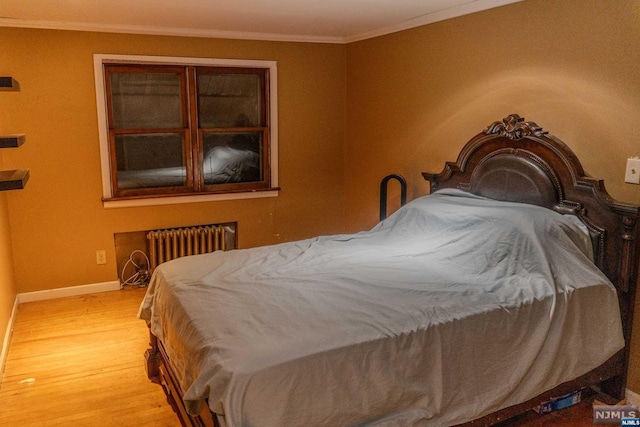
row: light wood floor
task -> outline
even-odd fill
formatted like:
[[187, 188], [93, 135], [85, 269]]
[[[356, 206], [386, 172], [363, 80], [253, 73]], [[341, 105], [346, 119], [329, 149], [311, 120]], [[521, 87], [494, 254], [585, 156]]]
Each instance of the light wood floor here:
[[10, 347], [0, 389], [0, 426], [147, 426], [172, 427], [181, 425], [166, 402], [162, 388], [146, 379], [143, 355], [148, 346], [148, 333], [145, 323], [136, 317], [138, 307], [144, 294], [145, 289], [132, 289], [21, 304], [18, 308]]
[[[180, 425], [175, 415], [167, 404], [161, 387], [147, 380], [143, 355], [148, 346], [148, 333], [144, 322], [137, 319], [136, 312], [146, 289], [129, 289], [97, 294], [21, 304], [18, 309], [5, 371], [0, 386], [0, 426], [30, 427], [35, 426], [84, 426], [125, 427], [129, 426], [176, 427]], [[530, 412], [516, 420], [506, 422], [501, 425], [513, 427], [592, 426], [591, 398], [587, 398], [582, 404], [543, 416]]]

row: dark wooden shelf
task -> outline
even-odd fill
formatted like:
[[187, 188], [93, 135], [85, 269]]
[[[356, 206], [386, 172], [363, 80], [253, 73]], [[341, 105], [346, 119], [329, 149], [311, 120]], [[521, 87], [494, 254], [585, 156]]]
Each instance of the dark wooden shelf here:
[[[0, 172], [0, 191], [19, 189], [23, 189], [28, 181], [30, 175], [28, 170], [5, 170]], [[0, 148], [13, 148], [21, 146], [25, 141], [25, 134], [15, 134], [13, 135], [0, 135]], [[19, 82], [12, 77], [0, 77], [0, 91], [19, 91], [20, 87]]]
[[4, 171], [0, 171], [0, 191], [12, 190], [17, 189], [23, 189], [25, 186], [29, 178], [29, 170], [6, 170]]
[[25, 141], [26, 139], [24, 134], [18, 134], [14, 135], [0, 135], [0, 148], [13, 148], [21, 146]]
[[20, 86], [18, 81], [17, 81], [11, 77], [0, 77], [0, 91], [18, 91], [20, 90]]

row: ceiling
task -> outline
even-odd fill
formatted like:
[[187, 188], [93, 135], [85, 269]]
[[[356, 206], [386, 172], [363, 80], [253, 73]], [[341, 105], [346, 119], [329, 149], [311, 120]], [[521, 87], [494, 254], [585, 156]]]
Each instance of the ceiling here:
[[0, 5], [0, 26], [165, 35], [335, 43], [348, 43], [423, 25], [516, 2], [522, 0], [178, 0], [1, 0]]

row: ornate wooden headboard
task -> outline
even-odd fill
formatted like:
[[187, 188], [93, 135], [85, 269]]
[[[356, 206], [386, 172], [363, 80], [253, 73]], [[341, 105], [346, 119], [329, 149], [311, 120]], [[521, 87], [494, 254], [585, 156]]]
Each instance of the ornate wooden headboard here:
[[588, 176], [577, 157], [567, 145], [544, 130], [534, 122], [526, 121], [515, 113], [500, 121], [496, 121], [469, 141], [461, 151], [456, 162], [447, 162], [441, 173], [423, 173], [424, 178], [430, 182], [432, 192], [445, 188], [457, 188], [493, 199], [526, 203], [542, 206], [564, 214], [575, 214], [586, 224], [592, 235], [595, 262], [617, 288], [619, 296], [626, 342], [630, 341], [634, 298], [638, 275], [640, 207], [615, 201], [606, 191], [603, 181]]

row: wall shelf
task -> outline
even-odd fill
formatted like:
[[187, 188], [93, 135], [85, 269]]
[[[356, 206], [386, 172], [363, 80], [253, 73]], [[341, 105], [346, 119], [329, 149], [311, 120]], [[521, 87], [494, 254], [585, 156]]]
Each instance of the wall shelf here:
[[[23, 189], [28, 181], [30, 175], [29, 170], [2, 170], [0, 173], [0, 191]], [[0, 148], [13, 148], [21, 146], [25, 142], [26, 138], [24, 134], [17, 134], [13, 135], [0, 135]], [[0, 77], [0, 91], [19, 91], [20, 87], [19, 82], [12, 77]]]
[[29, 170], [4, 170], [0, 172], [0, 191], [20, 189], [24, 188], [29, 178]]
[[0, 77], [0, 91], [18, 91], [20, 90], [20, 86], [18, 81], [17, 81], [11, 77]]
[[26, 139], [24, 134], [18, 134], [14, 135], [0, 135], [0, 148], [15, 148], [20, 146], [24, 143]]

